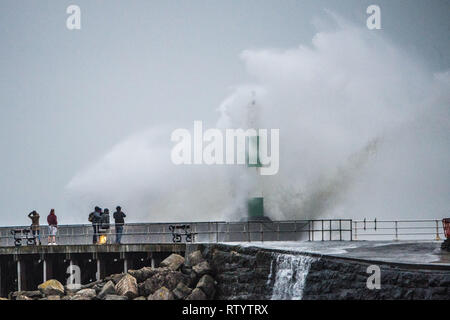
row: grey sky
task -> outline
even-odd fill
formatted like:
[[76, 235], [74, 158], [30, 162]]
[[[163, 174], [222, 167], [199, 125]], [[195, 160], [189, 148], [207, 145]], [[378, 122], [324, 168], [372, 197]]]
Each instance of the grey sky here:
[[[450, 1], [342, 1], [263, 1], [259, 0], [207, 1], [194, 0], [186, 1], [80, 1], [33, 1], [1, 0], [0, 5], [0, 215], [1, 225], [27, 224], [26, 214], [34, 209], [45, 215], [54, 207], [64, 223], [64, 212], [67, 208], [64, 198], [64, 187], [77, 172], [97, 159], [123, 138], [135, 132], [160, 123], [177, 123], [199, 119], [210, 123], [217, 119], [216, 109], [234, 85], [249, 81], [238, 55], [244, 50], [255, 48], [291, 48], [310, 41], [316, 30], [311, 22], [316, 18], [327, 19], [324, 9], [329, 9], [355, 23], [365, 24], [367, 5], [379, 4], [382, 11], [382, 30], [377, 31], [407, 50], [434, 72], [450, 69]], [[81, 9], [82, 28], [79, 32], [66, 30], [66, 7], [76, 3]], [[65, 221], [85, 222], [87, 213], [80, 213], [78, 219], [70, 218]]]

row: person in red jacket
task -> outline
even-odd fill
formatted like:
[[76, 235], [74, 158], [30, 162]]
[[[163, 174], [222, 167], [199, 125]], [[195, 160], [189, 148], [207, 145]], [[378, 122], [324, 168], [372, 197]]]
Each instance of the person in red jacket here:
[[47, 217], [47, 221], [49, 226], [48, 233], [48, 245], [56, 245], [56, 240], [57, 226], [58, 222], [57, 221], [57, 217], [55, 214], [55, 210], [53, 209], [51, 209], [50, 213]]

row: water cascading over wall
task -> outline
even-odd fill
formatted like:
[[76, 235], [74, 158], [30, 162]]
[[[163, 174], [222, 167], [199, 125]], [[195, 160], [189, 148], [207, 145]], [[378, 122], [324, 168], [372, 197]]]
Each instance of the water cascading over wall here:
[[209, 246], [205, 255], [210, 262], [216, 274], [216, 278], [218, 288], [216, 298], [228, 300], [239, 299], [263, 300], [278, 299], [289, 300], [302, 299], [305, 286], [309, 270], [312, 264], [319, 259], [305, 255], [295, 255], [268, 251], [255, 248], [215, 244]]
[[317, 259], [312, 257], [301, 255], [280, 254], [276, 253], [273, 262], [272, 260], [271, 271], [268, 278], [268, 282], [273, 288], [271, 300], [301, 300], [303, 296], [303, 291], [305, 286], [308, 273], [312, 263]]

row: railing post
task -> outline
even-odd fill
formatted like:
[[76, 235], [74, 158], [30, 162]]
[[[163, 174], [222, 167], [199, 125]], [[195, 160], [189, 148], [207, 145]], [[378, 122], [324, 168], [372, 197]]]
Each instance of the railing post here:
[[350, 241], [353, 241], [353, 233], [352, 224], [352, 220], [349, 220], [350, 228]]
[[434, 221], [436, 222], [436, 241], [442, 240], [441, 239], [439, 235], [439, 220]]
[[339, 229], [340, 237], [340, 241], [342, 241], [342, 221], [343, 220], [339, 219]]
[[398, 221], [395, 221], [395, 239], [396, 241], [400, 240], [398, 238]]
[[310, 229], [312, 229], [311, 233], [312, 241], [314, 241], [314, 232], [315, 234], [314, 227], [314, 222], [316, 221], [312, 220], [312, 225], [311, 223], [312, 228]]
[[195, 243], [196, 242], [197, 228], [197, 224], [194, 224], [192, 230], [192, 243]]
[[311, 220], [308, 220], [308, 241], [311, 241]]
[[321, 220], [321, 227], [322, 241], [324, 241], [324, 220]]
[[264, 242], [263, 235], [263, 225], [264, 224], [260, 223], [260, 227], [261, 237], [261, 242]]
[[277, 241], [281, 240], [280, 239], [280, 225], [278, 221], [277, 223]]
[[216, 222], [216, 243], [220, 242], [219, 241], [219, 231], [218, 222]]
[[332, 221], [330, 218], [329, 223], [330, 228], [329, 233], [329, 240], [332, 241]]

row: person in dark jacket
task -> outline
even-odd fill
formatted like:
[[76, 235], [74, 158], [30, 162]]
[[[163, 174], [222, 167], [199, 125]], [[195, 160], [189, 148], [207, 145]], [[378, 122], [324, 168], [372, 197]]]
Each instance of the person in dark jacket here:
[[105, 208], [103, 211], [103, 213], [101, 215], [101, 229], [107, 230], [108, 229], [109, 229], [110, 220], [109, 209]]
[[[109, 236], [107, 236], [109, 233], [110, 224], [110, 220], [109, 209], [105, 208], [102, 213], [100, 219], [101, 220], [99, 228], [99, 232], [100, 236], [102, 234], [106, 235], [106, 242], [109, 238]], [[102, 240], [101, 238], [98, 240]]]
[[40, 226], [39, 221], [40, 215], [35, 211], [33, 211], [29, 213], [28, 217], [32, 220], [31, 229], [33, 235], [37, 240], [36, 244], [41, 245], [40, 234]]
[[102, 211], [100, 207], [96, 206], [94, 210], [89, 216], [89, 221], [92, 222], [93, 230], [93, 244], [96, 244], [97, 242], [98, 237], [99, 233], [99, 229], [101, 222], [101, 217]]
[[49, 226], [48, 239], [48, 245], [56, 245], [56, 239], [57, 227], [58, 223], [57, 221], [57, 217], [55, 214], [55, 210], [53, 209], [52, 208], [48, 216], [47, 217], [47, 221]]
[[126, 216], [126, 215], [122, 210], [120, 206], [118, 206], [116, 207], [116, 211], [113, 216], [113, 217], [115, 221], [116, 240], [116, 244], [120, 244], [122, 236], [124, 223], [124, 219]]

